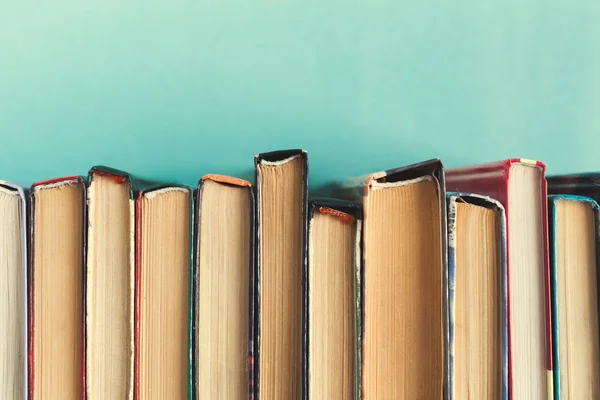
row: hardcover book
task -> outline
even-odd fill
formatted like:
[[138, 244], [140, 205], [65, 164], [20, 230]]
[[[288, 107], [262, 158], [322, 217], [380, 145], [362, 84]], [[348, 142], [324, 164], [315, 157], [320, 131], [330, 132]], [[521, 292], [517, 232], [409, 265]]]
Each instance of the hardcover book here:
[[597, 398], [600, 394], [600, 348], [598, 292], [598, 273], [600, 245], [599, 227], [600, 219], [600, 210], [597, 203], [591, 198], [573, 195], [555, 195], [548, 198], [549, 207], [550, 237], [553, 325], [554, 376], [555, 398]]
[[83, 281], [85, 274], [85, 210], [86, 186], [82, 177], [74, 176], [35, 183], [31, 189], [31, 264], [29, 274], [29, 399], [81, 399], [84, 395], [85, 378], [84, 363], [84, 301], [85, 297]]
[[0, 255], [0, 308], [0, 339], [0, 399], [27, 399], [27, 243], [27, 226], [26, 221], [27, 215], [26, 197], [22, 188], [9, 182], [0, 181]]
[[507, 400], [508, 396], [508, 337], [506, 263], [506, 236], [504, 208], [499, 202], [488, 197], [467, 193], [452, 193], [447, 195], [448, 203], [448, 277], [449, 299], [449, 350], [450, 362], [448, 399], [482, 398]]
[[353, 203], [327, 199], [314, 199], [309, 203], [308, 258], [308, 272], [304, 287], [304, 291], [307, 333], [304, 337], [307, 361], [305, 374], [307, 378], [307, 397], [315, 399], [344, 399], [359, 398], [360, 389], [359, 382], [361, 322], [361, 299], [360, 295], [361, 271], [361, 247], [362, 211], [360, 206]]
[[206, 175], [199, 182], [196, 196], [195, 229], [195, 266], [193, 342], [194, 372], [194, 399], [211, 399], [215, 398], [248, 399], [252, 390], [253, 296], [251, 283], [254, 276], [254, 194], [250, 182], [222, 175]]
[[255, 290], [256, 299], [255, 318], [256, 334], [254, 360], [256, 364], [254, 378], [256, 397], [266, 399], [298, 399], [306, 392], [306, 383], [303, 379], [304, 351], [302, 344], [306, 329], [303, 319], [303, 284], [306, 274], [306, 253], [308, 164], [306, 152], [299, 150], [288, 150], [260, 154], [255, 157], [256, 183], [256, 212], [257, 250]]
[[86, 342], [86, 395], [89, 400], [112, 398], [132, 399], [133, 395], [134, 283], [135, 235], [134, 224], [134, 185], [130, 176], [125, 172], [97, 165], [89, 171], [88, 178], [87, 205], [88, 215], [87, 232], [87, 266], [85, 278], [86, 298], [85, 330]]
[[192, 287], [192, 244], [193, 194], [188, 187], [175, 185], [152, 185], [140, 189], [136, 198], [135, 213], [135, 311], [134, 376], [134, 399], [183, 399], [192, 397], [191, 365]]
[[508, 321], [509, 337], [509, 394], [512, 398], [543, 399], [552, 398], [553, 394], [550, 297], [547, 220], [547, 185], [545, 177], [545, 167], [544, 163], [521, 159], [509, 159], [502, 161], [452, 170], [447, 173], [448, 190], [476, 193], [496, 199], [504, 206], [506, 214], [507, 256]]
[[438, 159], [373, 174], [367, 177], [347, 181], [336, 191], [338, 196], [362, 202], [364, 211], [363, 252], [364, 274], [363, 293], [361, 394], [363, 398], [413, 398], [442, 399], [445, 391], [448, 362], [446, 354], [448, 336], [447, 294], [447, 250], [445, 188], [443, 166]]

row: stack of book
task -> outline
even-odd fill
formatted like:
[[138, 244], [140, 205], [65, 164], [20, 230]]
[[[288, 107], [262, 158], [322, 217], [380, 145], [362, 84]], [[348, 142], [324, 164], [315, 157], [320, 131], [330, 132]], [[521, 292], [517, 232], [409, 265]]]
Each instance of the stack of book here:
[[1, 180], [0, 189], [0, 398], [57, 399], [296, 399], [499, 399], [598, 398], [600, 394], [600, 355], [598, 270], [600, 249], [600, 173], [545, 178], [545, 164], [520, 158], [446, 171], [437, 159], [340, 182], [327, 188], [326, 197], [308, 198], [308, 155], [299, 149], [260, 154], [255, 157], [255, 183], [223, 175], [205, 175], [196, 188], [137, 180], [123, 171], [94, 166], [86, 179], [75, 176], [36, 182], [28, 191]]

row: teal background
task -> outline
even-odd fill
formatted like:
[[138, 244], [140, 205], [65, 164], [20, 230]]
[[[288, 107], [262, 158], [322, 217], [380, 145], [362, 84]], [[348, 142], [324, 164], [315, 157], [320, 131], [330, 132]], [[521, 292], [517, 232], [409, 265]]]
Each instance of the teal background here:
[[316, 0], [291, 1], [255, 0], [133, 2], [110, 0], [99, 2], [60, 0], [48, 2], [3, 1], [0, 7], [0, 177], [25, 184], [55, 176], [86, 173], [90, 166], [103, 163], [145, 177], [194, 185], [205, 172], [248, 176], [255, 153], [282, 148], [304, 148], [308, 151], [313, 185], [439, 156], [450, 167], [510, 157], [524, 157], [546, 161], [550, 174], [600, 169], [600, 2], [596, 0], [565, 1], [545, 0], [368, 1]]

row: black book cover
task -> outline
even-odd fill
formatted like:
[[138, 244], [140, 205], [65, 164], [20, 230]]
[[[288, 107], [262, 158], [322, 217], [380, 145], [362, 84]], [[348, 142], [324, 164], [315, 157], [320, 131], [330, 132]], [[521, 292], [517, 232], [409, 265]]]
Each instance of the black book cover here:
[[[261, 328], [260, 324], [261, 300], [261, 281], [260, 277], [261, 269], [261, 262], [260, 245], [261, 241], [260, 232], [260, 215], [261, 189], [258, 165], [264, 161], [272, 163], [284, 163], [288, 160], [299, 156], [303, 159], [304, 167], [303, 182], [302, 217], [302, 282], [306, 281], [307, 267], [306, 263], [307, 257], [307, 222], [308, 200], [308, 159], [307, 154], [304, 150], [295, 149], [291, 150], [283, 150], [258, 154], [254, 159], [255, 169], [256, 194], [255, 209], [255, 232], [256, 236], [255, 249], [255, 276], [253, 281], [255, 288], [253, 291], [255, 296], [254, 323], [254, 395], [257, 400], [260, 395], [260, 361], [261, 357], [260, 346]], [[302, 372], [306, 369], [307, 360], [306, 358], [305, 339], [307, 334], [306, 325], [306, 303], [303, 298], [302, 303], [302, 341], [303, 345], [302, 354]], [[301, 384], [303, 396], [306, 392], [306, 376], [302, 373], [302, 380]]]

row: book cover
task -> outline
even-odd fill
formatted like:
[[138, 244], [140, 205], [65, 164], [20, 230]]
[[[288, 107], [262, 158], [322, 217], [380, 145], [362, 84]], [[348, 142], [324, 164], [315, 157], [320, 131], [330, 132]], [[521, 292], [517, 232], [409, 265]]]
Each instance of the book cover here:
[[19, 198], [21, 219], [20, 218], [21, 242], [21, 258], [22, 262], [20, 266], [22, 280], [20, 284], [22, 296], [21, 302], [22, 306], [22, 317], [23, 325], [15, 328], [20, 332], [23, 348], [19, 349], [20, 353], [22, 365], [21, 367], [23, 375], [21, 378], [23, 387], [22, 385], [21, 391], [24, 399], [28, 397], [28, 370], [27, 366], [28, 362], [27, 352], [28, 338], [28, 306], [27, 299], [28, 255], [27, 246], [29, 239], [27, 228], [28, 209], [27, 202], [27, 195], [23, 188], [10, 182], [0, 180], [0, 186], [12, 192], [16, 192]]
[[[29, 216], [29, 259], [30, 261], [28, 269], [28, 326], [27, 330], [28, 338], [28, 395], [29, 399], [34, 399], [35, 379], [35, 354], [34, 341], [36, 329], [35, 324], [35, 315], [36, 311], [34, 305], [35, 289], [35, 273], [34, 252], [36, 240], [35, 235], [35, 202], [34, 198], [36, 188], [45, 186], [60, 185], [66, 182], [73, 181], [82, 188], [84, 206], [87, 197], [86, 190], [86, 184], [84, 178], [80, 176], [68, 176], [66, 177], [55, 178], [37, 182], [32, 185], [29, 194], [30, 209]], [[85, 278], [86, 270], [86, 251], [87, 237], [86, 238], [87, 211], [85, 205], [82, 211], [83, 214], [82, 219], [83, 223], [81, 227], [83, 232], [82, 237], [82, 250], [81, 255], [83, 275]], [[85, 387], [85, 318], [82, 316], [83, 323], [81, 327], [83, 335], [82, 369], [81, 378], [81, 398], [86, 399]], [[86, 297], [84, 281], [82, 279], [83, 294], [82, 303], [85, 311], [85, 297]]]
[[[400, 185], [427, 177], [436, 181], [438, 200], [440, 206], [441, 224], [442, 295], [443, 351], [444, 356], [443, 369], [443, 384], [444, 392], [448, 393], [448, 380], [449, 362], [448, 351], [449, 333], [448, 328], [449, 324], [447, 308], [448, 300], [447, 237], [446, 210], [446, 193], [445, 174], [443, 165], [439, 159], [432, 159], [426, 161], [398, 168], [374, 173], [369, 175], [348, 179], [329, 189], [334, 196], [362, 204], [364, 212], [365, 225], [363, 229], [362, 245], [363, 247], [362, 256], [363, 272], [369, 268], [367, 263], [368, 255], [365, 233], [368, 228], [367, 223], [368, 216], [366, 211], [369, 203], [369, 191], [371, 187], [386, 183], [390, 183]], [[360, 396], [365, 397], [365, 338], [363, 335], [361, 342]], [[362, 295], [361, 330], [364, 335], [366, 315], [365, 314], [365, 303], [369, 301], [363, 289]], [[361, 280], [361, 285], [364, 289], [365, 276]]]
[[[342, 200], [330, 198], [316, 198], [309, 201], [308, 219], [309, 221], [309, 236], [310, 234], [310, 222], [316, 213], [330, 214], [341, 218], [354, 225], [354, 229], [356, 233], [356, 242], [354, 272], [354, 304], [355, 324], [356, 334], [354, 339], [355, 341], [355, 398], [361, 399], [361, 349], [362, 327], [361, 321], [362, 313], [362, 293], [361, 286], [363, 270], [361, 253], [362, 247], [362, 208], [359, 204]], [[307, 273], [306, 278], [303, 283], [304, 303], [303, 302], [305, 324], [303, 330], [309, 333], [310, 321], [309, 307], [310, 297], [310, 284]], [[310, 338], [308, 334], [303, 336], [307, 360], [303, 374], [306, 378], [306, 391], [308, 399], [309, 383], [308, 378], [310, 374], [309, 361], [311, 356], [309, 350]], [[307, 269], [311, 266], [307, 263]]]
[[249, 398], [253, 398], [254, 394], [254, 378], [255, 368], [254, 364], [255, 310], [255, 285], [252, 283], [256, 280], [255, 263], [255, 224], [256, 220], [254, 216], [255, 208], [255, 194], [250, 182], [237, 178], [228, 176], [213, 174], [207, 174], [200, 179], [195, 195], [195, 206], [193, 232], [194, 247], [193, 254], [193, 267], [192, 282], [193, 286], [192, 323], [192, 369], [191, 373], [192, 391], [192, 399], [198, 399], [198, 390], [197, 373], [199, 366], [197, 337], [201, 324], [197, 308], [199, 295], [199, 242], [200, 234], [199, 229], [202, 216], [201, 213], [201, 204], [205, 182], [208, 180], [223, 184], [235, 186], [247, 189], [251, 205], [248, 217], [250, 221], [249, 270], [249, 327], [248, 350], [248, 368], [249, 374], [248, 388]]
[[[135, 179], [127, 172], [104, 166], [93, 166], [88, 173], [87, 208], [87, 215], [88, 219], [92, 218], [92, 210], [89, 208], [93, 200], [90, 198], [92, 185], [97, 177], [106, 177], [120, 185], [127, 185], [129, 193], [129, 207], [130, 213], [129, 218], [130, 230], [129, 240], [130, 262], [129, 268], [131, 287], [131, 304], [127, 305], [129, 309], [129, 328], [132, 338], [129, 353], [126, 358], [130, 372], [129, 381], [127, 385], [127, 399], [133, 399], [133, 388], [134, 350], [133, 346], [134, 324], [134, 289], [135, 283], [134, 266], [135, 255], [134, 214], [134, 192], [143, 186], [143, 182]], [[92, 253], [89, 248], [93, 242], [90, 230], [91, 226], [91, 219], [87, 225], [88, 249], [87, 248], [86, 272], [84, 276], [85, 281], [84, 286], [86, 289], [85, 312], [85, 335], [87, 347], [85, 352], [86, 358], [86, 397], [92, 396], [90, 385], [91, 363], [89, 346], [93, 345], [90, 336], [90, 308], [93, 307], [90, 303], [90, 298], [89, 279], [91, 279], [90, 258]]]
[[506, 221], [504, 208], [501, 203], [487, 196], [483, 196], [471, 193], [447, 193], [448, 213], [448, 301], [449, 323], [449, 343], [448, 347], [449, 361], [448, 398], [453, 399], [457, 398], [455, 394], [455, 385], [454, 353], [455, 345], [454, 339], [455, 324], [456, 255], [455, 251], [456, 239], [456, 202], [460, 201], [485, 207], [496, 211], [500, 217], [501, 241], [501, 253], [502, 277], [501, 281], [502, 303], [502, 399], [508, 400], [508, 321], [507, 306], [508, 302], [507, 281], [506, 230]]
[[[596, 201], [592, 198], [578, 195], [562, 194], [548, 196], [548, 203], [550, 235], [551, 282], [552, 298], [552, 314], [553, 344], [552, 348], [553, 352], [554, 370], [554, 387], [555, 399], [560, 400], [561, 396], [560, 390], [561, 386], [560, 378], [561, 364], [559, 349], [559, 345], [561, 338], [559, 334], [558, 289], [557, 285], [558, 281], [558, 272], [556, 268], [557, 262], [557, 237], [556, 233], [557, 219], [557, 202], [561, 200], [567, 200], [581, 202], [590, 204], [594, 211], [596, 232], [595, 242], [596, 246], [596, 255], [597, 271], [600, 266], [600, 230], [597, 229], [600, 225], [600, 207]], [[579, 191], [578, 184], [574, 185], [565, 183], [571, 179], [564, 180], [560, 177], [556, 177], [566, 185], [558, 188], [555, 185], [553, 189], [563, 190], [568, 188], [570, 192]], [[597, 190], [599, 187], [592, 184], [582, 191], [591, 190], [588, 193], [596, 195], [600, 194]], [[583, 178], [587, 183], [591, 183], [592, 179]]]
[[[134, 315], [134, 400], [141, 400], [140, 395], [140, 327], [141, 305], [142, 300], [141, 295], [141, 255], [142, 233], [142, 220], [143, 198], [144, 194], [156, 192], [171, 188], [181, 189], [189, 191], [190, 199], [190, 227], [194, 220], [194, 208], [193, 191], [188, 187], [184, 185], [158, 183], [140, 180], [134, 181], [133, 195], [135, 199], [135, 290]], [[193, 266], [193, 246], [191, 244], [189, 257], [189, 275], [188, 298], [188, 331], [187, 338], [188, 342], [187, 361], [187, 391], [188, 398], [192, 398], [193, 389], [192, 374], [193, 363], [192, 358], [193, 292], [194, 273]], [[193, 243], [193, 238], [194, 230], [190, 229], [190, 244]]]
[[[263, 163], [275, 166], [284, 164], [298, 156], [302, 161], [304, 170], [301, 178], [303, 183], [302, 196], [303, 196], [301, 209], [297, 211], [302, 212], [302, 273], [302, 281], [306, 281], [307, 239], [308, 182], [308, 157], [306, 151], [298, 149], [291, 150], [282, 150], [258, 154], [254, 157], [256, 190], [255, 213], [255, 267], [254, 288], [253, 292], [255, 297], [254, 320], [254, 371], [253, 375], [254, 389], [254, 395], [257, 400], [260, 396], [261, 375], [260, 371], [261, 361], [261, 320], [261, 233], [261, 215], [260, 211], [261, 199], [261, 191], [259, 165]], [[306, 349], [302, 348], [302, 356], [301, 371], [305, 370], [306, 366]], [[303, 373], [301, 385], [303, 395], [306, 394], [306, 378]], [[305, 322], [303, 317], [301, 337], [305, 337], [307, 333], [304, 327]], [[305, 311], [302, 311], [302, 315], [305, 315]]]

